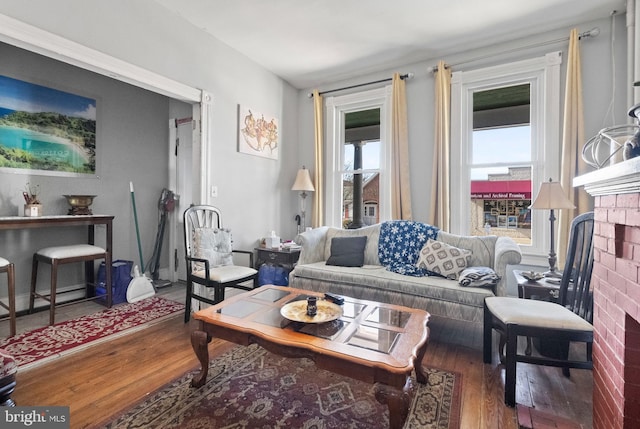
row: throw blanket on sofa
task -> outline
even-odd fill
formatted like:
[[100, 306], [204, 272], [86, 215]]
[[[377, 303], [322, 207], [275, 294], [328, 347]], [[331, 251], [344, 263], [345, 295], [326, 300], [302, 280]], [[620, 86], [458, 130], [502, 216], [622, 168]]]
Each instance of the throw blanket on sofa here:
[[381, 223], [380, 232], [380, 236], [378, 246], [378, 255], [381, 263], [387, 270], [404, 275], [419, 276], [429, 275], [429, 271], [417, 267], [416, 264], [418, 257], [420, 251], [429, 238], [436, 240], [439, 230], [439, 228], [423, 223], [411, 221], [398, 220], [396, 221], [389, 221]]

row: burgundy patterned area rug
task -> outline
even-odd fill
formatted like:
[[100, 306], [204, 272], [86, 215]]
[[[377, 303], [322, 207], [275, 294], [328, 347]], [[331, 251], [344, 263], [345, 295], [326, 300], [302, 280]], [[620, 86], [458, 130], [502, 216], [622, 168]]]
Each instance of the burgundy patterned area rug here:
[[137, 302], [118, 305], [90, 315], [25, 332], [0, 341], [0, 347], [9, 353], [16, 359], [20, 370], [28, 369], [67, 354], [79, 351], [85, 348], [141, 329], [184, 311], [184, 305], [158, 296], [154, 296]]
[[[317, 369], [312, 361], [304, 358], [286, 358], [275, 355], [254, 345], [248, 347], [238, 346], [211, 361], [206, 384], [198, 389], [189, 386], [195, 370], [187, 374], [150, 395], [142, 402], [107, 424], [104, 428], [320, 428], [368, 428], [389, 428], [388, 409], [375, 400], [373, 385]], [[426, 385], [414, 383], [418, 386], [405, 428], [459, 428], [460, 408], [461, 375], [427, 367], [429, 377]]]

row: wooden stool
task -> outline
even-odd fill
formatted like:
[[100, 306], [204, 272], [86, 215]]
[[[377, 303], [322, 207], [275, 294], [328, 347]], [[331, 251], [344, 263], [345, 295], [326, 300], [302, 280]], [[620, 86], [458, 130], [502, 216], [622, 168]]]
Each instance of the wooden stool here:
[[16, 323], [15, 300], [15, 275], [14, 264], [5, 259], [0, 256], [0, 272], [7, 272], [8, 296], [8, 303], [0, 302], [0, 306], [1, 306], [9, 311], [8, 317], [10, 321], [10, 336], [14, 336], [16, 333]]
[[[33, 311], [35, 298], [40, 298], [50, 302], [50, 319], [49, 324], [53, 326], [55, 319], [55, 311], [57, 287], [57, 274], [59, 265], [77, 262], [87, 262], [99, 259], [104, 259], [106, 267], [111, 267], [111, 256], [102, 248], [97, 246], [86, 244], [73, 245], [50, 247], [41, 249], [33, 255], [30, 298], [29, 307], [29, 313]], [[36, 292], [36, 288], [38, 268], [38, 262], [43, 262], [51, 265], [51, 286], [50, 293], [46, 294], [41, 294]], [[106, 268], [106, 294], [107, 307], [111, 308], [112, 302], [111, 270]], [[104, 297], [105, 295], [90, 297], [85, 292], [85, 298], [81, 301], [92, 300], [98, 298]], [[93, 266], [87, 266], [87, 277], [93, 274]]]

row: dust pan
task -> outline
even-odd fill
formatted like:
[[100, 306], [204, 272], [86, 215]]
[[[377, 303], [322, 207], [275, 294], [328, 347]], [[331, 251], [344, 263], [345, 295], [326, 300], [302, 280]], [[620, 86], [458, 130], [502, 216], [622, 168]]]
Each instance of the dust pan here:
[[[134, 268], [134, 276], [128, 286], [126, 296], [128, 302], [133, 303], [152, 296], [156, 293], [151, 280], [141, 273], [137, 264]], [[137, 214], [134, 192], [133, 183], [130, 181], [130, 190], [134, 216], [139, 254], [143, 272], [144, 270], [144, 261], [142, 253]]]
[[131, 303], [139, 301], [150, 297], [155, 295], [155, 290], [151, 281], [145, 275], [141, 274], [137, 265], [134, 268], [134, 276], [128, 286], [126, 296], [128, 302]]

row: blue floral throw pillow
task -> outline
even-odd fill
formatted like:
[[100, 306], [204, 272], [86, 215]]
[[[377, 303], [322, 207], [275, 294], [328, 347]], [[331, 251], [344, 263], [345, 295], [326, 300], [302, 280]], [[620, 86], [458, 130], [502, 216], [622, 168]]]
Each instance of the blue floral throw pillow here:
[[418, 276], [433, 275], [429, 271], [416, 266], [416, 262], [420, 251], [429, 238], [435, 239], [439, 233], [439, 228], [423, 223], [411, 221], [397, 220], [399, 221], [388, 221], [381, 224], [380, 235], [378, 245], [378, 254], [380, 262], [387, 270], [404, 275]]

